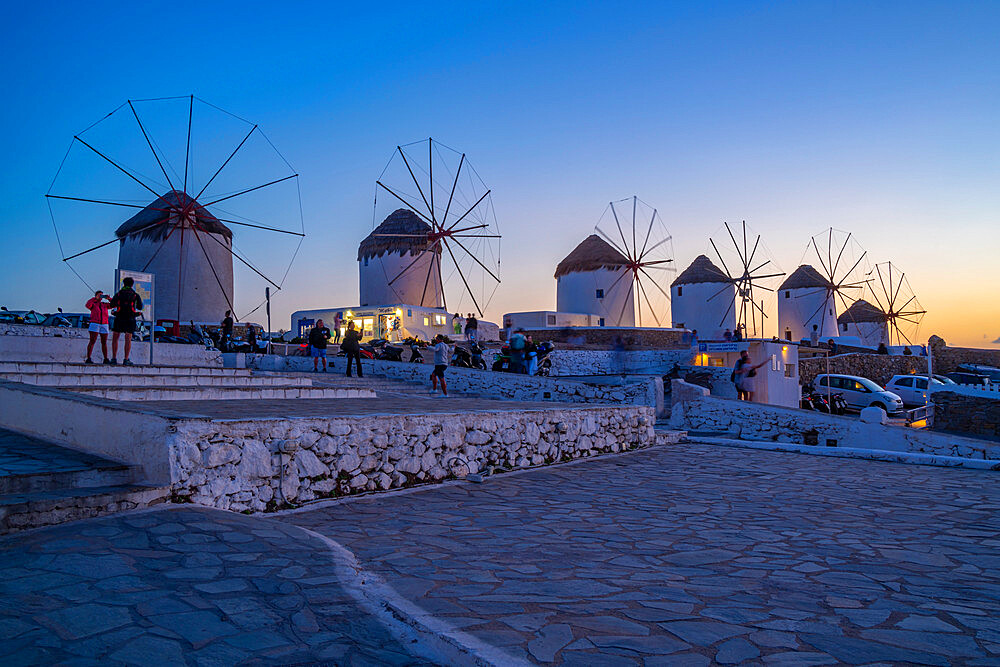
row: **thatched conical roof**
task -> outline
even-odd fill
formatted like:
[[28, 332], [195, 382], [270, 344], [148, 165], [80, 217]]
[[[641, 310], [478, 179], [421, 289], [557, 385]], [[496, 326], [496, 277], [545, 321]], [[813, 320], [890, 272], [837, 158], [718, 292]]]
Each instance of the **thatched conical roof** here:
[[869, 302], [864, 300], [858, 300], [851, 305], [847, 310], [838, 317], [838, 324], [844, 324], [868, 322], [883, 323], [887, 321], [887, 316], [882, 310]]
[[800, 266], [781, 283], [779, 290], [805, 288], [827, 288], [832, 287], [831, 282], [823, 276], [812, 266], [804, 264]]
[[[394, 211], [359, 244], [358, 253], [358, 261], [368, 258], [379, 257], [386, 253], [394, 253], [416, 255], [425, 250], [428, 245], [427, 235], [432, 232], [432, 228], [411, 210], [402, 208]], [[440, 253], [441, 249], [439, 244], [432, 252]]]
[[554, 274], [556, 278], [570, 273], [591, 271], [603, 269], [615, 270], [629, 264], [629, 259], [596, 234], [592, 234], [585, 239], [569, 254], [558, 264]]
[[122, 240], [128, 237], [135, 237], [157, 241], [165, 238], [172, 228], [181, 222], [177, 212], [189, 207], [188, 220], [193, 216], [198, 227], [198, 231], [221, 235], [231, 240], [233, 235], [231, 230], [185, 192], [174, 190], [157, 199], [121, 225], [115, 232], [117, 237]]
[[729, 283], [733, 281], [705, 255], [699, 255], [686, 269], [677, 276], [670, 286], [702, 283]]

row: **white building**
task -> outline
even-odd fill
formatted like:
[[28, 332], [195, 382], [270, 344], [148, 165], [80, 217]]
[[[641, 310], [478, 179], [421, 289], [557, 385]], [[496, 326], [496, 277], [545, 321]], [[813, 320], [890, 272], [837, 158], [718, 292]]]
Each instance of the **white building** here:
[[120, 226], [115, 232], [120, 241], [118, 268], [155, 274], [156, 317], [181, 321], [220, 322], [226, 310], [232, 310], [233, 288], [232, 231], [186, 193], [171, 191], [150, 204]]
[[831, 283], [810, 265], [801, 265], [784, 280], [778, 290], [778, 314], [779, 334], [788, 340], [797, 341], [810, 338], [814, 324], [822, 341], [838, 335], [836, 308]]
[[600, 326], [601, 316], [597, 314], [571, 313], [552, 311], [525, 311], [521, 312], [507, 313], [503, 315], [503, 328], [509, 337], [512, 332], [519, 328], [529, 329]]
[[591, 234], [558, 264], [555, 273], [557, 284], [557, 311], [563, 313], [599, 313], [598, 326], [635, 326], [635, 314], [633, 292], [633, 282], [628, 269], [629, 260], [596, 234]]
[[[349, 323], [354, 322], [355, 328], [361, 332], [363, 341], [375, 339], [384, 339], [394, 342], [400, 342], [411, 337], [430, 342], [438, 334], [443, 334], [454, 340], [465, 340], [464, 333], [455, 334], [453, 316], [442, 310], [403, 304], [325, 308], [297, 311], [291, 315], [291, 330], [295, 336], [304, 337], [320, 318], [332, 330], [337, 313], [341, 316], [341, 337], [346, 331]], [[478, 338], [482, 341], [499, 341], [499, 325], [479, 319]], [[459, 325], [464, 330], [465, 319], [459, 319]]]
[[444, 305], [440, 266], [441, 244], [429, 250], [431, 227], [409, 209], [398, 209], [392, 213], [360, 243], [358, 251], [360, 299], [361, 306], [373, 306], [387, 304], [412, 304], [427, 308], [440, 308]]
[[753, 402], [796, 408], [800, 405], [801, 391], [799, 383], [798, 354], [798, 346], [790, 343], [759, 339], [751, 339], [737, 342], [702, 342], [698, 344], [698, 349], [695, 359], [695, 365], [723, 369], [723, 373], [734, 368], [743, 350], [747, 350], [752, 365], [767, 361], [755, 374], [751, 381]]
[[697, 331], [700, 340], [722, 340], [726, 330], [734, 331], [736, 324], [735, 286], [729, 277], [705, 255], [700, 255], [671, 283], [671, 316], [673, 327]]
[[864, 347], [876, 347], [881, 343], [889, 344], [888, 318], [882, 310], [865, 300], [859, 300], [854, 303], [838, 318], [839, 334], [843, 336], [856, 336]]

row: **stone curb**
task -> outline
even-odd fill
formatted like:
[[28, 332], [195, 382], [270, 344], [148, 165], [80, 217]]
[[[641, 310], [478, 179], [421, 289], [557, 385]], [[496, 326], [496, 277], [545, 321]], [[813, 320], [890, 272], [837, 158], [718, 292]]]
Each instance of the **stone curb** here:
[[1000, 471], [1000, 461], [972, 459], [911, 452], [902, 452], [883, 450], [842, 447], [833, 448], [763, 441], [693, 436], [687, 442], [718, 445], [732, 447], [843, 458], [857, 458], [884, 462], [991, 471]]
[[443, 665], [473, 664], [482, 666], [505, 665], [529, 665], [480, 640], [453, 627], [448, 623], [428, 613], [399, 594], [377, 574], [364, 570], [353, 553], [337, 542], [321, 534], [294, 524], [282, 522], [286, 526], [297, 529], [327, 545], [341, 584], [361, 608], [378, 620], [401, 644], [412, 649], [418, 656]]

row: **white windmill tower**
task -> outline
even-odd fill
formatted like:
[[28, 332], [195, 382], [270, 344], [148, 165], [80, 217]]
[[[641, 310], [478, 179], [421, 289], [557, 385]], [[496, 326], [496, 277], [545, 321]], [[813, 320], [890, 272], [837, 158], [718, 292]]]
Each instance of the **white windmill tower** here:
[[595, 229], [595, 233], [586, 239], [558, 265], [556, 272], [557, 284], [557, 310], [564, 312], [598, 313], [606, 326], [630, 327], [669, 326], [669, 294], [664, 285], [670, 274], [674, 272], [672, 238], [655, 208], [633, 196], [609, 204]]
[[889, 327], [887, 315], [876, 306], [863, 299], [858, 299], [838, 319], [840, 336], [858, 337], [861, 345], [867, 347], [876, 347], [881, 343], [889, 344]]
[[[628, 258], [596, 234], [591, 234], [559, 263], [554, 274], [557, 282], [557, 312], [596, 314], [602, 315], [602, 326], [635, 326], [635, 313], [630, 291], [626, 289], [615, 289], [627, 272]], [[603, 315], [608, 312], [617, 313], [618, 317], [610, 321]]]
[[410, 210], [401, 208], [393, 212], [360, 243], [358, 249], [360, 306], [402, 304], [431, 308], [444, 307], [440, 268], [441, 246], [430, 241], [431, 227]]
[[700, 255], [671, 283], [671, 314], [674, 327], [687, 329], [698, 332], [700, 338], [707, 340], [721, 340], [726, 330], [733, 331], [736, 325], [736, 315], [732, 305], [735, 301], [736, 289], [732, 280], [705, 255]]
[[798, 340], [811, 337], [814, 325], [821, 340], [838, 335], [837, 311], [847, 312], [860, 295], [869, 279], [865, 277], [867, 252], [863, 250], [850, 233], [830, 228], [811, 238], [804, 255], [811, 263], [803, 263], [780, 286], [778, 292], [778, 314], [779, 334], [790, 340]]

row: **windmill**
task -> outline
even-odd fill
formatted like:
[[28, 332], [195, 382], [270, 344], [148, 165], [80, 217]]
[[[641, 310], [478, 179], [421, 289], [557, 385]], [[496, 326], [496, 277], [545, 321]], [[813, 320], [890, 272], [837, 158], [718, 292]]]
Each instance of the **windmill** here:
[[[500, 282], [500, 235], [490, 191], [463, 153], [429, 138], [398, 146], [376, 182], [373, 225], [375, 229], [366, 240], [373, 245], [374, 251], [359, 261], [377, 258], [384, 280], [380, 290], [403, 303], [447, 309], [446, 291], [453, 295], [452, 307], [462, 310], [467, 298], [481, 318]], [[385, 216], [386, 209], [381, 207], [389, 206], [392, 212]]]
[[865, 275], [868, 268], [867, 253], [850, 233], [830, 228], [810, 238], [799, 266], [779, 287], [779, 325], [795, 339], [808, 337], [815, 327], [821, 337], [825, 338], [837, 335], [837, 312], [851, 313], [850, 308], [860, 297], [868, 280]]
[[117, 245], [119, 268], [156, 274], [157, 315], [179, 320], [218, 321], [227, 308], [240, 320], [236, 307], [241, 293], [234, 291], [234, 268], [243, 275], [237, 285], [245, 298], [260, 298], [253, 284], [259, 281], [280, 290], [304, 235], [297, 174], [258, 126], [193, 95], [175, 97], [128, 100], [74, 137], [46, 195], [62, 260], [89, 288], [106, 280], [113, 245]]
[[916, 338], [916, 334], [923, 316], [926, 312], [921, 306], [907, 280], [906, 274], [898, 269], [891, 261], [876, 264], [868, 273], [869, 281], [869, 291], [877, 307], [884, 313], [889, 344], [902, 345], [911, 345]]
[[[726, 253], [720, 252], [720, 244], [710, 237], [710, 243], [714, 251], [736, 292], [736, 298], [726, 311], [722, 321], [728, 317], [731, 308], [735, 308], [737, 328], [742, 327], [747, 336], [764, 336], [764, 320], [768, 317], [763, 293], [775, 293], [774, 279], [785, 275], [770, 257], [768, 252], [761, 242], [761, 236], [748, 227], [744, 219], [736, 232], [742, 235], [739, 241], [728, 221], [723, 223], [731, 246], [724, 240], [720, 242]], [[728, 284], [710, 296], [709, 300], [719, 298], [729, 290]], [[755, 237], [751, 244], [750, 237]]]
[[657, 210], [636, 196], [609, 203], [594, 231], [617, 255], [614, 271], [617, 275], [603, 288], [604, 294], [599, 307], [611, 326], [651, 326], [654, 322], [657, 327], [670, 326], [669, 299], [669, 283], [675, 271], [672, 238]]

